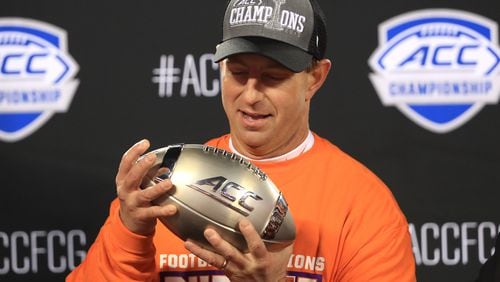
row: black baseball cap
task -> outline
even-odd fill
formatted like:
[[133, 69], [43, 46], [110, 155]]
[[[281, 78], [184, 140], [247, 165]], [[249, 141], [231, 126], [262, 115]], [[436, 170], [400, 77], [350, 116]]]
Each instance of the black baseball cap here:
[[215, 61], [218, 62], [232, 55], [244, 53], [256, 53], [271, 58], [294, 72], [300, 72], [311, 65], [312, 58], [320, 59], [324, 58], [325, 54], [327, 39], [325, 16], [316, 0], [230, 0], [226, 9], [223, 24], [223, 39], [217, 47], [215, 54]]

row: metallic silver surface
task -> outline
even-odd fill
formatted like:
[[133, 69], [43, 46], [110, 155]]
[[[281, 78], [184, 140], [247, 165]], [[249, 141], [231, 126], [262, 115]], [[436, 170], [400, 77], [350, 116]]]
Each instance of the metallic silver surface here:
[[145, 188], [169, 177], [175, 186], [169, 194], [154, 201], [158, 205], [174, 204], [179, 212], [173, 216], [159, 219], [168, 228], [183, 240], [190, 239], [212, 249], [204, 237], [203, 232], [207, 226], [213, 227], [226, 240], [242, 251], [247, 251], [246, 242], [236, 226], [243, 217], [249, 218], [267, 245], [280, 244], [290, 244], [295, 238], [295, 225], [285, 200], [278, 189], [265, 173], [245, 159], [224, 150], [208, 146], [193, 144], [181, 144], [161, 148], [153, 151], [157, 158], [156, 163], [143, 180], [141, 187]]

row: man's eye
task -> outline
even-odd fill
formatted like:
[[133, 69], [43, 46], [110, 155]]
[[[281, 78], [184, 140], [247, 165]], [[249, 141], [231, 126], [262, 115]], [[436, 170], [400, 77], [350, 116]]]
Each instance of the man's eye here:
[[248, 72], [241, 70], [231, 70], [231, 74], [236, 76], [240, 76], [248, 74], [246, 73]]
[[285, 79], [285, 76], [277, 74], [266, 74], [264, 77], [270, 80], [275, 81], [281, 81]]

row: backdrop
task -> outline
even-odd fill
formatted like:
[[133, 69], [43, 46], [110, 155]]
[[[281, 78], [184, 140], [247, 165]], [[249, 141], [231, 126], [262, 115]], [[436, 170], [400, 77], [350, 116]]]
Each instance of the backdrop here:
[[[107, 215], [108, 205], [115, 196], [114, 178], [122, 153], [141, 138], [150, 138], [153, 148], [179, 142], [201, 143], [228, 130], [220, 99], [218, 68], [211, 58], [221, 35], [220, 21], [226, 1], [133, 1], [3, 0], [0, 8], [0, 281], [62, 281], [69, 271], [81, 262]], [[333, 68], [324, 88], [313, 98], [311, 128], [337, 145], [373, 170], [391, 189], [409, 221], [419, 281], [470, 281], [475, 278], [481, 265], [490, 255], [500, 228], [500, 110], [498, 105], [500, 62], [497, 32], [500, 15], [500, 2], [496, 0], [323, 1], [322, 5], [328, 19], [329, 35], [327, 56], [333, 61]]]

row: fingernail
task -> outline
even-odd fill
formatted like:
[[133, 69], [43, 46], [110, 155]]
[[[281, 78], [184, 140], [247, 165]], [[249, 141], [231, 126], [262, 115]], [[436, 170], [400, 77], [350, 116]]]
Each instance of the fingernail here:
[[154, 162], [152, 161], [156, 160], [156, 155], [151, 153], [146, 155], [146, 160], [149, 162]]
[[149, 144], [148, 146], [149, 142], [147, 139], [143, 139], [137, 143], [139, 147], [143, 149], [149, 146]]
[[250, 226], [250, 225], [249, 221], [248, 221], [244, 219], [243, 218], [240, 222], [240, 228], [246, 228]]
[[165, 184], [165, 180], [161, 180], [158, 185], [159, 185], [159, 187], [163, 190], [168, 190], [168, 187], [170, 186], [168, 186], [166, 182]]
[[208, 239], [214, 236], [215, 235], [215, 231], [214, 231], [211, 229], [206, 229], [205, 232], [205, 237]]
[[171, 214], [175, 213], [176, 211], [176, 207], [172, 206], [170, 206], [170, 205], [166, 207], [167, 212]]
[[185, 241], [184, 244], [184, 245], [189, 251], [193, 246], [194, 244], [193, 243], [189, 241]]

